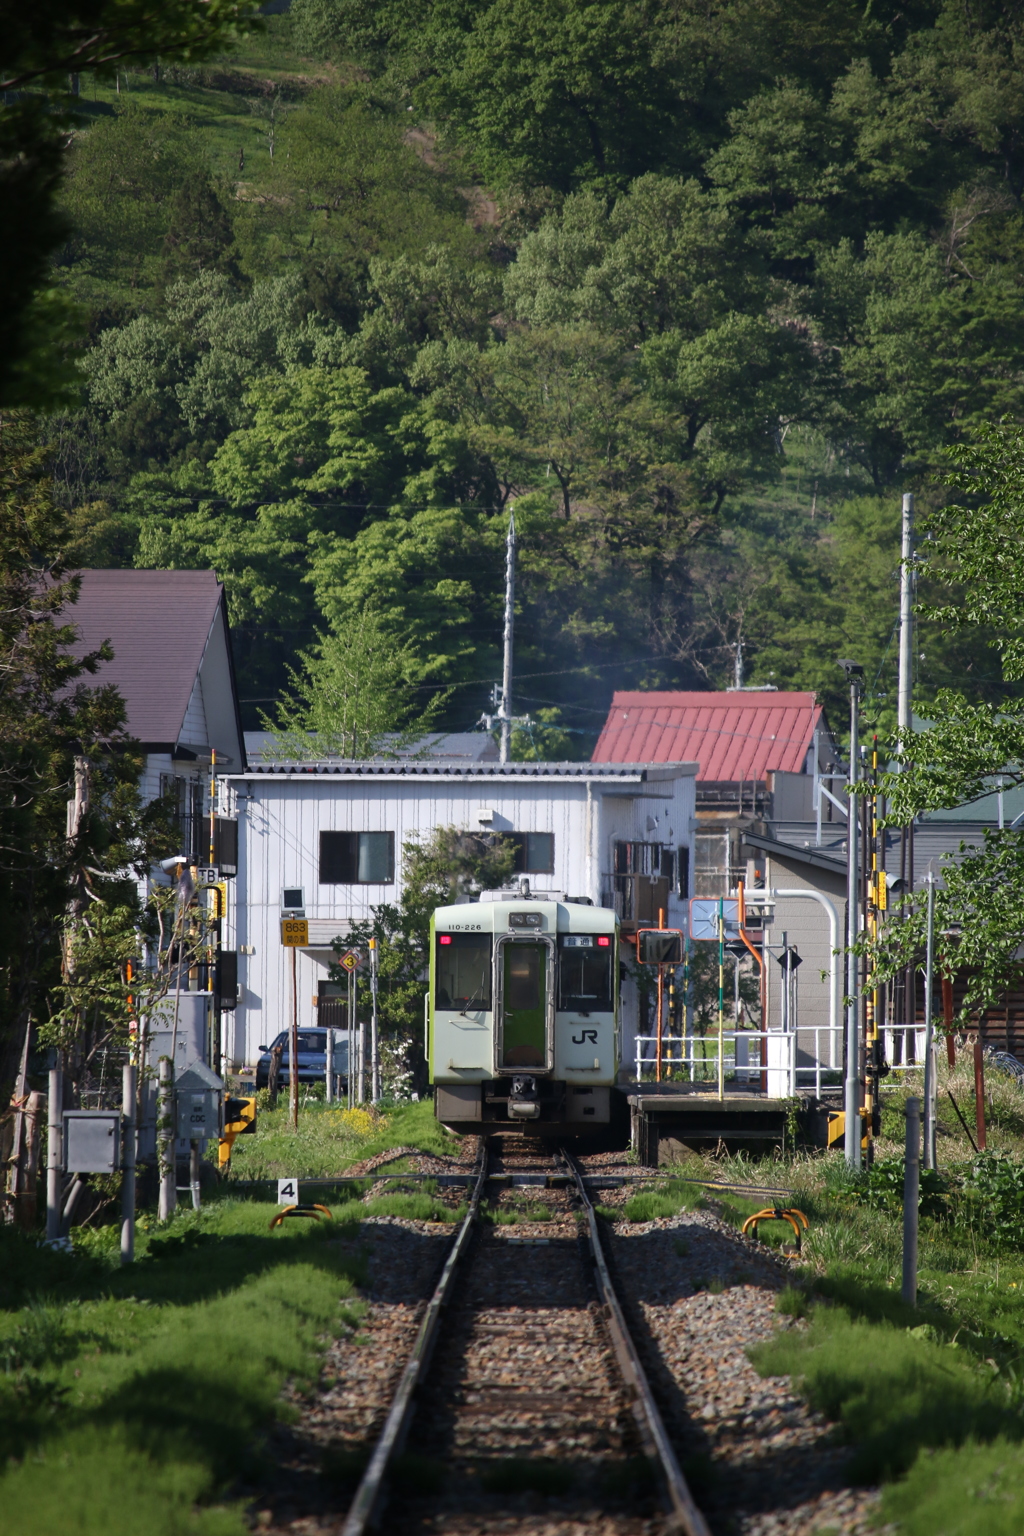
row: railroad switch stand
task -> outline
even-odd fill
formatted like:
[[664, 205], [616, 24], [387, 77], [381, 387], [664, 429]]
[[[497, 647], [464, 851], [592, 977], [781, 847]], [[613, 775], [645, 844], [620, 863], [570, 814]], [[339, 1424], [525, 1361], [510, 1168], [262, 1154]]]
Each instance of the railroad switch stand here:
[[333, 1221], [332, 1215], [328, 1207], [318, 1203], [312, 1204], [299, 1204], [287, 1206], [277, 1213], [268, 1226], [271, 1231], [281, 1224], [285, 1219], [293, 1217]]
[[742, 1227], [742, 1235], [749, 1235], [757, 1240], [759, 1223], [766, 1220], [788, 1222], [792, 1228], [795, 1236], [795, 1250], [798, 1254], [801, 1250], [802, 1232], [809, 1230], [809, 1223], [805, 1213], [795, 1208], [773, 1207], [765, 1208], [747, 1218]]

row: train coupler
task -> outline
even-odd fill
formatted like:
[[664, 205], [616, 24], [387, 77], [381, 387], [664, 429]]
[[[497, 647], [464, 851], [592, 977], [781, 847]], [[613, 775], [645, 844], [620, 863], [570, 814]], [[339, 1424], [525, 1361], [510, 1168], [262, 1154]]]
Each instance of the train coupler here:
[[539, 1118], [541, 1109], [536, 1078], [526, 1075], [516, 1075], [512, 1077], [508, 1103], [509, 1118], [522, 1120]]

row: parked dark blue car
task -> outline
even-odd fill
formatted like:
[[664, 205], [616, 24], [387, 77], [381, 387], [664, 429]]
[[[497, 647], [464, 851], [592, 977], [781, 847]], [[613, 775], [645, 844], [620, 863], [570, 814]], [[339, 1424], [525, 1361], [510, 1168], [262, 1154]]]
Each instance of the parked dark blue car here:
[[[298, 1082], [303, 1083], [324, 1082], [326, 1074], [326, 1031], [322, 1029], [300, 1029], [298, 1033]], [[281, 1088], [290, 1085], [290, 1031], [283, 1031], [269, 1045], [260, 1047], [262, 1053], [257, 1064], [255, 1084], [257, 1090], [268, 1086], [271, 1052], [278, 1047], [282, 1047], [281, 1062], [278, 1084]], [[335, 1059], [335, 1071], [341, 1075], [342, 1082], [341, 1091], [347, 1091], [348, 1042], [336, 1036]]]

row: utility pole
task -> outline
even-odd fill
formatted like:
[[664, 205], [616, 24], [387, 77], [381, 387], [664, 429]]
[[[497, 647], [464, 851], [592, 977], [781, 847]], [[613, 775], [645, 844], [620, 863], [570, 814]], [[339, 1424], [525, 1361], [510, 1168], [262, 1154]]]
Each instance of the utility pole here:
[[[912, 735], [913, 609], [914, 575], [913, 571], [914, 499], [912, 493], [904, 493], [902, 501], [902, 520], [898, 697], [898, 731], [901, 752], [906, 752]], [[912, 822], [901, 830], [900, 878], [906, 882], [905, 888], [912, 899], [914, 888], [914, 827]], [[909, 965], [904, 972], [902, 981], [903, 1011], [902, 1023], [916, 1026], [916, 971]], [[910, 1059], [909, 1052], [913, 1034], [904, 1032], [906, 1060]]]
[[744, 679], [743, 652], [743, 639], [738, 638], [734, 646], [734, 690], [742, 690]]
[[914, 496], [907, 492], [902, 499], [902, 535], [899, 642], [898, 707], [898, 725], [901, 747], [905, 752], [912, 730], [912, 656], [913, 634], [913, 563]]
[[859, 703], [864, 668], [854, 661], [841, 661], [850, 685], [850, 717], [848, 818], [847, 943], [847, 1006], [844, 1152], [847, 1164], [858, 1169], [861, 1165], [859, 999], [858, 995], [859, 961], [854, 949], [859, 935], [860, 882], [858, 865], [859, 803], [855, 792], [859, 773]]
[[499, 755], [499, 762], [508, 763], [510, 756], [510, 746], [512, 703], [512, 675], [516, 538], [513, 511], [509, 520], [506, 550], [506, 583], [504, 621], [504, 655], [500, 725], [501, 729]]

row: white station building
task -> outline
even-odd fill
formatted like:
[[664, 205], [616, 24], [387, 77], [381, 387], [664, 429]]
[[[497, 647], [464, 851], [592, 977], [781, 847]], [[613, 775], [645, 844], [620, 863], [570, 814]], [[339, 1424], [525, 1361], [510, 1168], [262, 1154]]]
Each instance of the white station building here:
[[[401, 899], [403, 844], [427, 838], [438, 827], [504, 834], [516, 846], [516, 880], [528, 879], [532, 894], [559, 893], [616, 910], [626, 928], [656, 922], [664, 909], [668, 926], [682, 927], [690, 891], [691, 847], [695, 814], [695, 763], [632, 764], [527, 762], [499, 763], [467, 757], [356, 761], [333, 760], [315, 763], [259, 761], [220, 780], [229, 801], [223, 811], [238, 818], [238, 874], [230, 886], [232, 938], [238, 950], [239, 998], [236, 1010], [225, 1018], [224, 1066], [236, 1071], [255, 1065], [260, 1048], [290, 1024], [293, 1004], [290, 952], [281, 945], [281, 916], [300, 909], [308, 921], [308, 945], [297, 952], [296, 989], [299, 1028], [315, 1025], [319, 1008], [338, 992], [328, 978], [336, 939], [345, 939], [353, 922], [370, 919], [375, 907]], [[622, 1060], [631, 1062], [637, 1028], [636, 1004], [628, 987], [623, 991]]]

